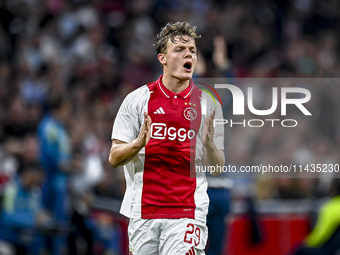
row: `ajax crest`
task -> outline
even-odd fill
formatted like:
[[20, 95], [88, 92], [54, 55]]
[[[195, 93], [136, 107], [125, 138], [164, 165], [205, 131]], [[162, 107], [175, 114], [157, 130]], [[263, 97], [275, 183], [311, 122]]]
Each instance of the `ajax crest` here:
[[188, 107], [184, 109], [183, 114], [186, 119], [190, 121], [192, 121], [196, 119], [197, 117], [197, 113], [195, 109], [191, 107]]

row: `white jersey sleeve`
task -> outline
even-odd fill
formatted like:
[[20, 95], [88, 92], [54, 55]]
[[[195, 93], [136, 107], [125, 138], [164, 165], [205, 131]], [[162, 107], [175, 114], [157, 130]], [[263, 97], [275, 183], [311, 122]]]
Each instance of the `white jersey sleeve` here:
[[[214, 143], [218, 149], [223, 150], [224, 150], [224, 129], [225, 125], [219, 124], [214, 126]], [[215, 115], [214, 119], [224, 119], [223, 114], [222, 108], [220, 103], [216, 100], [216, 105], [214, 101], [214, 105], [211, 104], [211, 108], [210, 114], [215, 108]], [[212, 101], [214, 100], [210, 100]], [[208, 111], [209, 113], [209, 110]]]
[[[210, 116], [214, 109], [215, 111], [215, 115], [214, 119], [223, 119], [223, 113], [221, 105], [218, 101], [214, 101], [210, 95], [203, 91], [202, 94], [202, 107], [204, 107], [203, 112], [200, 129], [198, 135], [196, 150], [196, 160], [202, 161], [201, 160], [203, 159], [204, 155], [204, 147], [202, 143], [202, 137], [201, 139], [203, 129], [205, 124], [205, 119]], [[224, 125], [216, 125], [214, 128], [214, 143], [218, 149], [223, 150], [224, 150]]]
[[112, 132], [111, 139], [115, 139], [120, 140], [126, 142], [130, 142], [138, 137], [142, 124], [144, 120], [144, 112], [147, 112], [147, 102], [150, 96], [148, 87], [145, 85], [135, 90], [126, 96], [118, 112], [114, 123]]
[[[209, 117], [215, 109], [215, 115], [214, 119], [223, 119], [223, 113], [221, 105], [218, 100], [214, 100], [209, 94], [204, 91], [203, 90], [202, 96], [202, 100], [206, 102], [206, 111], [207, 115], [206, 116], [202, 116], [203, 120], [202, 118], [203, 125], [205, 122], [205, 118]], [[224, 125], [215, 125], [214, 130], [214, 143], [218, 149], [223, 150], [224, 148]]]

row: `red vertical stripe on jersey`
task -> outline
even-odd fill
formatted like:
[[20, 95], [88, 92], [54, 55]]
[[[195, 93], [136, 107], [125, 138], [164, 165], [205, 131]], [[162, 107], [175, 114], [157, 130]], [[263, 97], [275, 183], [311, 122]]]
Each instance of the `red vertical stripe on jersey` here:
[[[149, 142], [145, 148], [145, 158], [143, 179], [142, 202], [142, 218], [148, 219], [161, 218], [195, 218], [195, 210], [196, 206], [194, 197], [196, 188], [196, 178], [191, 178], [190, 173], [190, 169], [195, 169], [195, 158], [196, 138], [199, 128], [201, 120], [201, 110], [200, 99], [201, 91], [195, 86], [190, 97], [183, 98], [194, 88], [190, 85], [186, 90], [179, 94], [175, 95], [164, 87], [160, 88], [157, 82], [148, 85], [151, 93], [148, 105], [148, 113], [152, 120], [152, 136]], [[189, 108], [198, 114], [193, 121], [189, 121], [185, 116]], [[164, 114], [153, 114], [160, 106], [164, 110]]]

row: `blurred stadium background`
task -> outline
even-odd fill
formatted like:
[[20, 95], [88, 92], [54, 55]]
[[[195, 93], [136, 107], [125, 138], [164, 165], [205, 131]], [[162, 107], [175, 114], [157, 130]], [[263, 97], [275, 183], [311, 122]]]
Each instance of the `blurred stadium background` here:
[[[111, 129], [117, 110], [127, 93], [159, 77], [161, 70], [152, 46], [156, 33], [169, 21], [188, 21], [198, 27], [197, 32], [203, 37], [196, 42], [201, 55], [195, 76], [200, 77], [272, 78], [339, 77], [340, 73], [339, 51], [340, 2], [336, 0], [189, 0], [127, 0], [0, 0], [0, 195], [3, 195], [4, 186], [15, 179], [27, 163], [39, 162], [37, 128], [45, 112], [47, 102], [51, 95], [60, 95], [68, 104], [68, 116], [65, 126], [72, 145], [72, 157], [79, 157], [83, 164], [81, 170], [67, 176], [72, 200], [70, 216], [76, 213], [91, 226], [94, 254], [127, 254], [126, 219], [117, 214], [124, 190], [124, 177], [120, 169], [113, 169], [108, 163]], [[232, 192], [232, 210], [225, 222], [229, 232], [225, 239], [224, 253], [229, 255], [258, 254], [289, 255], [310, 230], [320, 205], [328, 197], [333, 176], [310, 179], [269, 179], [247, 178], [236, 180]], [[260, 161], [264, 163], [339, 163], [340, 121], [339, 89], [335, 86], [330, 90], [306, 84], [314, 99], [311, 109], [317, 115], [312, 123], [303, 123], [283, 136], [275, 127], [256, 132], [239, 128], [231, 129], [227, 136], [226, 149], [229, 163], [233, 165], [252, 165]], [[84, 231], [79, 227], [80, 235], [75, 241], [79, 254], [86, 254]], [[54, 236], [63, 231], [74, 232], [74, 222], [62, 230], [52, 228], [43, 235]], [[262, 88], [262, 96], [270, 95], [271, 88]], [[10, 249], [2, 242], [3, 254]], [[53, 250], [45, 249], [45, 254], [50, 254]]]

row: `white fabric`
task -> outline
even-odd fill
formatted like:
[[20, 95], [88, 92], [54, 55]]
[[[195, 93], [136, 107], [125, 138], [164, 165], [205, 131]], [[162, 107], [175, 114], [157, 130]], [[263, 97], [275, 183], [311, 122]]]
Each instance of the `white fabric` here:
[[[138, 137], [142, 125], [144, 120], [144, 112], [148, 112], [148, 102], [150, 95], [149, 86], [145, 85], [130, 93], [123, 102], [120, 108], [113, 126], [112, 138], [126, 142], [130, 142]], [[124, 174], [126, 181], [126, 189], [120, 212], [122, 214], [129, 218], [141, 218], [141, 203], [142, 199], [145, 152], [144, 147], [136, 157], [124, 166]], [[205, 223], [208, 210], [209, 200], [206, 190], [208, 185], [205, 173], [197, 173], [196, 186], [194, 197], [196, 207], [195, 210], [195, 218]], [[212, 112], [215, 108], [215, 119], [223, 119], [221, 106], [218, 102], [214, 102], [210, 95], [203, 91], [202, 98], [206, 103], [206, 111], [207, 115], [202, 115], [201, 125], [197, 135], [196, 150], [196, 161], [201, 162], [204, 156], [204, 148], [201, 140], [201, 136], [205, 120]], [[217, 148], [223, 150], [224, 148], [223, 138], [224, 130], [224, 125], [217, 125], [215, 128], [215, 134], [221, 134], [213, 139]]]
[[135, 255], [184, 255], [188, 254], [203, 255], [205, 254], [204, 249], [207, 240], [208, 232], [206, 225], [199, 221], [194, 219], [183, 218], [181, 219], [130, 219], [128, 230], [130, 254]]
[[[144, 120], [144, 112], [147, 112], [148, 102], [150, 95], [149, 88], [145, 85], [130, 93], [124, 100], [119, 110], [114, 124], [111, 138], [127, 142], [131, 141], [138, 137], [142, 125]], [[129, 218], [141, 218], [141, 200], [143, 185], [144, 155], [145, 151], [144, 147], [136, 157], [124, 166], [124, 174], [126, 182], [126, 189], [120, 212], [122, 214]]]

